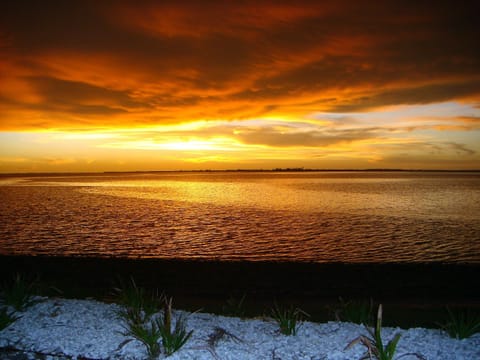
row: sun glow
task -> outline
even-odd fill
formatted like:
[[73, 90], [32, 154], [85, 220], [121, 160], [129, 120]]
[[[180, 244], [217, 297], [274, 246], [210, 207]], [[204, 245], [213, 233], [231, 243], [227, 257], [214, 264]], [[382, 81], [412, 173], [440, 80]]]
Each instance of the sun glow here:
[[217, 139], [215, 140], [190, 140], [169, 142], [158, 144], [158, 148], [161, 149], [181, 151], [220, 151], [218, 150], [226, 151], [231, 150], [227, 147], [226, 147], [223, 141]]
[[172, 139], [172, 138], [160, 136], [156, 138], [144, 139], [122, 139], [121, 137], [115, 141], [110, 142], [108, 141], [97, 146], [104, 148], [131, 150], [169, 151], [184, 152], [224, 151], [230, 151], [237, 147], [238, 145], [234, 139], [217, 137], [218, 138], [206, 139], [198, 139], [194, 138], [188, 139]]

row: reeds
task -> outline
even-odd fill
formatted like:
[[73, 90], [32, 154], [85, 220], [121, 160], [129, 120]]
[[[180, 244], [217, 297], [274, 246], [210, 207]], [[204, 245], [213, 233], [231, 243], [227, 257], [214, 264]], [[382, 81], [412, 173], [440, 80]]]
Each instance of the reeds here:
[[230, 296], [222, 307], [222, 311], [224, 315], [229, 316], [240, 317], [244, 317], [245, 315], [245, 310], [244, 303], [246, 296], [246, 294], [244, 294], [240, 297]]
[[142, 323], [138, 323], [135, 321], [131, 321], [127, 322], [127, 326], [125, 328], [124, 336], [129, 336], [143, 343], [147, 350], [148, 355], [149, 359], [153, 359], [159, 356], [161, 352], [159, 341], [161, 334], [158, 328], [156, 321], [152, 320], [149, 322]]
[[[130, 282], [127, 286], [115, 289], [119, 299], [124, 308], [119, 312], [119, 316], [125, 321], [123, 336], [128, 336], [139, 341], [146, 347], [149, 358], [153, 359], [159, 356], [161, 352], [160, 339], [165, 353], [168, 357], [181, 348], [188, 340], [192, 336], [193, 330], [187, 333], [185, 317], [180, 316], [176, 319], [174, 328], [172, 330], [172, 299], [168, 298], [163, 295], [148, 294], [143, 288], [137, 286], [132, 278]], [[163, 302], [163, 314], [156, 313]]]
[[372, 325], [374, 323], [373, 312], [373, 300], [354, 300], [346, 301], [342, 298], [339, 298], [340, 304], [338, 308], [334, 312], [336, 321], [341, 321], [350, 322], [358, 324], [362, 324], [368, 326]]
[[[366, 353], [359, 359], [362, 360], [370, 359], [385, 360], [392, 360], [396, 352], [397, 345], [400, 339], [401, 335], [397, 334], [384, 346], [384, 341], [381, 334], [382, 324], [382, 305], [380, 304], [378, 308], [376, 324], [374, 329], [367, 328], [370, 336], [361, 335], [353, 340], [346, 346], [345, 351], [358, 343], [360, 343], [367, 348]], [[398, 358], [410, 355], [415, 356], [419, 359], [424, 360], [422, 355], [415, 353], [407, 353], [399, 356]]]
[[15, 314], [23, 311], [35, 303], [33, 297], [34, 289], [37, 283], [36, 281], [28, 281], [24, 275], [17, 273], [12, 280], [2, 283], [0, 289], [0, 330], [5, 328], [20, 318], [20, 317]]
[[467, 338], [480, 331], [480, 314], [470, 311], [466, 309], [459, 309], [454, 311], [447, 307], [448, 316], [448, 320], [441, 327], [448, 333], [450, 337], [458, 339], [463, 339]]
[[12, 281], [2, 284], [1, 289], [1, 295], [0, 300], [3, 305], [11, 306], [17, 311], [23, 311], [27, 308], [35, 303], [33, 299], [33, 293], [34, 287], [36, 283], [33, 281], [27, 281], [26, 277], [18, 273], [17, 273]]
[[2, 330], [7, 327], [14, 322], [20, 318], [14, 314], [15, 313], [8, 311], [7, 307], [2, 307], [4, 308], [0, 308], [0, 330]]
[[158, 292], [158, 290], [152, 291], [148, 291], [144, 288], [137, 285], [134, 279], [130, 277], [130, 281], [126, 283], [120, 279], [119, 286], [114, 288], [113, 290], [116, 301], [130, 311], [134, 311], [138, 313], [143, 311], [149, 317], [160, 310], [164, 295]]
[[272, 318], [276, 321], [279, 326], [280, 332], [285, 335], [296, 335], [299, 326], [298, 322], [303, 319], [304, 316], [308, 316], [309, 315], [299, 308], [292, 308], [294, 307], [286, 308], [280, 308], [276, 303], [271, 312]]
[[178, 350], [186, 343], [193, 333], [193, 330], [187, 333], [186, 326], [186, 322], [184, 316], [179, 316], [176, 320], [174, 329], [172, 330], [171, 318], [172, 304], [172, 298], [168, 299], [165, 299], [163, 319], [157, 319], [157, 325], [160, 331], [162, 339], [162, 344], [166, 355], [168, 356], [172, 354]]

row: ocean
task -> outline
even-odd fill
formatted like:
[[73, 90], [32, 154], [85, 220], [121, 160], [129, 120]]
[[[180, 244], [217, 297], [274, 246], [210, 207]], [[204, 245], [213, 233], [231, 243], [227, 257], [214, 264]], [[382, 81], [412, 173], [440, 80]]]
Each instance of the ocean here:
[[304, 263], [459, 263], [480, 264], [480, 172], [343, 171], [255, 172], [175, 172], [0, 176], [0, 255], [131, 258], [177, 260], [250, 261], [284, 261]]

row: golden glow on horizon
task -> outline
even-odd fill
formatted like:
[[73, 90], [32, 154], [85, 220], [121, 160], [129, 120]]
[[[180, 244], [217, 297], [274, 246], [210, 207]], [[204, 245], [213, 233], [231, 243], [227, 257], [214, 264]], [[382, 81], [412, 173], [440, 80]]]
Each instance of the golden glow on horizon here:
[[109, 143], [102, 146], [104, 147], [122, 149], [127, 150], [127, 149], [150, 150], [163, 150], [186, 151], [190, 152], [199, 151], [231, 151], [232, 144], [228, 145], [226, 141], [221, 139], [201, 140], [190, 139], [186, 140], [176, 140], [178, 141], [168, 139], [164, 142], [160, 142], [145, 140], [129, 141], [114, 143]]
[[[400, 160], [398, 154], [408, 154], [407, 160], [402, 167], [416, 167], [408, 157], [413, 156], [441, 168], [435, 162], [443, 159], [441, 164], [458, 162], [458, 156], [472, 160], [461, 167], [475, 168], [480, 150], [475, 134], [478, 128], [475, 122], [462, 119], [463, 128], [450, 129], [458, 120], [450, 114], [471, 114], [476, 109], [458, 104], [442, 104], [425, 106], [388, 108], [374, 113], [340, 114], [329, 113], [311, 114], [306, 120], [297, 118], [265, 119], [260, 118], [240, 121], [203, 121], [148, 127], [70, 131], [46, 131], [0, 134], [3, 149], [0, 164], [5, 172], [28, 171], [73, 171], [136, 170], [214, 168], [222, 169], [241, 168], [303, 167], [316, 168], [396, 167]], [[381, 118], [383, 126], [372, 127], [371, 118]], [[440, 110], [446, 116], [435, 119], [431, 113]], [[396, 163], [389, 162], [391, 157], [397, 157]], [[442, 133], [449, 135], [440, 141]], [[457, 141], [452, 138], [452, 134], [459, 137]]]

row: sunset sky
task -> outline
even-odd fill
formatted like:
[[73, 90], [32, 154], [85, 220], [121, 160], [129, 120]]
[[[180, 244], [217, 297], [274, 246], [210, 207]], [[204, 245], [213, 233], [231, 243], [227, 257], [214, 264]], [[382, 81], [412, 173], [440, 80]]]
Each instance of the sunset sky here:
[[44, 172], [203, 169], [267, 169], [279, 167], [329, 168], [480, 169], [480, 25], [477, 1], [132, 1], [9, 1], [2, 2], [0, 14], [0, 172]]

